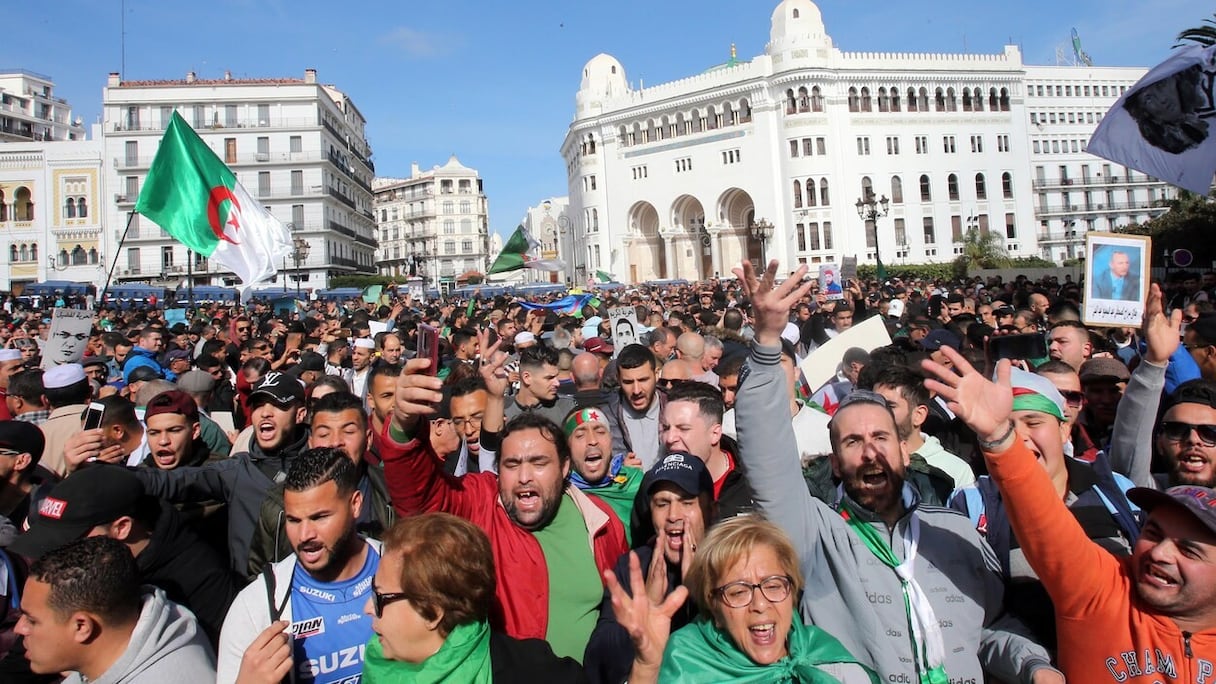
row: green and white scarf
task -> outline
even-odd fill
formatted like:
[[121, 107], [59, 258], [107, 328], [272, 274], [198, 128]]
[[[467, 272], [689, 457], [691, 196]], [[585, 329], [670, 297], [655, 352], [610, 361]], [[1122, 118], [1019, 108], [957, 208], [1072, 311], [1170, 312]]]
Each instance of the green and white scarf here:
[[438, 651], [420, 664], [385, 659], [378, 635], [373, 636], [366, 646], [362, 682], [366, 684], [436, 684], [440, 682], [466, 684], [492, 684], [492, 674], [489, 646], [490, 632], [487, 622], [473, 622], [454, 628]]

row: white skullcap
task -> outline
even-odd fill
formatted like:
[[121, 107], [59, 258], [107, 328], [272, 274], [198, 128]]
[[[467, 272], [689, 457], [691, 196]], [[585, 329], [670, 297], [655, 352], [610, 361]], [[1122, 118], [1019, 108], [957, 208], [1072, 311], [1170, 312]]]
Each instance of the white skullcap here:
[[798, 326], [791, 322], [788, 322], [781, 334], [781, 338], [786, 340], [792, 344], [795, 345], [799, 344], [801, 334]]
[[524, 331], [516, 334], [513, 339], [514, 344], [516, 345], [536, 342], [536, 338], [534, 334], [528, 331]]
[[888, 311], [888, 316], [894, 318], [900, 318], [904, 312], [904, 302], [898, 299], [890, 300]]
[[67, 387], [82, 381], [86, 378], [82, 365], [77, 363], [69, 363], [52, 368], [46, 371], [43, 376], [43, 384], [46, 389], [58, 389]]
[[23, 359], [20, 351], [15, 349], [0, 349], [0, 362], [14, 361]]
[[358, 338], [354, 340], [354, 347], [358, 348], [371, 349], [375, 349], [375, 343], [373, 339], [369, 338]]

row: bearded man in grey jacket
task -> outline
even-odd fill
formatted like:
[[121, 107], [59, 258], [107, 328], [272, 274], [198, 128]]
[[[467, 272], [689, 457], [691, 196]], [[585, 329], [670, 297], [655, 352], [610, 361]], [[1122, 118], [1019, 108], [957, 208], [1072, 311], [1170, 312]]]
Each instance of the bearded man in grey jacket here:
[[910, 452], [899, 438], [894, 415], [881, 395], [857, 390], [839, 406], [830, 426], [832, 472], [841, 483], [836, 504], [830, 506], [812, 498], [803, 484], [795, 437], [789, 419], [784, 376], [780, 366], [780, 336], [793, 306], [810, 290], [811, 282], [802, 283], [806, 265], [776, 287], [777, 262], [773, 261], [760, 280], [748, 262], [735, 271], [752, 302], [756, 328], [751, 357], [741, 378], [735, 406], [741, 460], [746, 463], [757, 503], [768, 518], [782, 526], [794, 542], [807, 583], [800, 606], [803, 618], [837, 637], [851, 653], [876, 670], [883, 681], [928, 684], [985, 680], [985, 673], [1003, 681], [1039, 684], [1065, 681], [1051, 666], [1047, 650], [1027, 638], [1025, 626], [1002, 613], [1003, 588], [994, 555], [967, 518], [946, 509], [922, 505], [914, 490], [903, 483]]

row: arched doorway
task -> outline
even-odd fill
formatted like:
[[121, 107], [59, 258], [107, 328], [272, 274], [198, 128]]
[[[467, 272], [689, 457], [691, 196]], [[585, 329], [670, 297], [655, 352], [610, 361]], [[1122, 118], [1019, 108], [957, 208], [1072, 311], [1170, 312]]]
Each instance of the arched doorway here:
[[631, 277], [634, 282], [641, 282], [646, 280], [667, 278], [667, 256], [664, 240], [659, 234], [659, 215], [654, 206], [648, 202], [643, 201], [635, 204], [629, 211], [629, 222], [631, 234], [642, 238], [634, 241], [630, 248]]
[[681, 195], [672, 204], [671, 224], [686, 234], [692, 248], [692, 262], [688, 265], [692, 268], [683, 268], [677, 267], [676, 271], [680, 276], [687, 277], [693, 275], [693, 268], [697, 279], [706, 279], [713, 275], [713, 267], [710, 237], [705, 227], [706, 219], [702, 202], [690, 195]]
[[723, 235], [722, 246], [723, 252], [721, 258], [724, 264], [734, 264], [743, 259], [750, 260], [758, 269], [763, 257], [763, 248], [759, 241], [751, 238], [750, 229], [755, 221], [755, 209], [754, 202], [749, 193], [739, 188], [729, 188], [720, 197], [717, 204], [718, 223], [727, 227], [735, 239], [730, 241]]

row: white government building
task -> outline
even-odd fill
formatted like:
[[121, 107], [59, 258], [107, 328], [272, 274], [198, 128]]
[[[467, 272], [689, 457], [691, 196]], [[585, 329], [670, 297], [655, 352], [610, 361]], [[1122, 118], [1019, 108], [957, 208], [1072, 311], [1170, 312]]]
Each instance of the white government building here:
[[[376, 225], [371, 182], [375, 175], [363, 115], [348, 96], [334, 86], [318, 82], [315, 69], [306, 69], [302, 78], [237, 78], [228, 73], [218, 79], [200, 79], [193, 72], [177, 80], [124, 80], [112, 72], [103, 93], [103, 129], [107, 191], [106, 255], [114, 253], [168, 122], [176, 110], [235, 173], [239, 182], [292, 232], [297, 247], [281, 266], [286, 277], [277, 276], [274, 285], [321, 289], [337, 274], [375, 274]], [[191, 272], [194, 285], [233, 285], [235, 276], [196, 254], [188, 267], [186, 248], [149, 220], [135, 215], [119, 253], [114, 282], [137, 281], [172, 287], [183, 285]]]
[[[778, 258], [783, 264], [836, 262], [845, 255], [873, 264], [879, 247], [884, 265], [949, 261], [961, 252], [961, 239], [970, 225], [1002, 234], [1011, 256], [1042, 256], [1057, 261], [1079, 254], [1085, 232], [1144, 220], [1164, 210], [1152, 205], [1172, 192], [1165, 184], [1084, 153], [1087, 141], [1101, 115], [1148, 70], [1140, 68], [1026, 66], [1016, 45], [998, 54], [915, 54], [842, 51], [833, 46], [818, 8], [809, 0], [783, 0], [772, 13], [770, 39], [763, 54], [746, 61], [736, 59], [681, 80], [642, 88], [630, 85], [623, 64], [608, 54], [597, 55], [584, 66], [574, 119], [560, 148], [567, 166], [571, 227], [585, 251], [575, 282], [601, 269], [624, 281], [676, 278], [698, 279], [727, 274], [742, 259]], [[889, 199], [889, 214], [877, 220], [877, 231], [859, 216], [857, 201], [867, 195]]]

